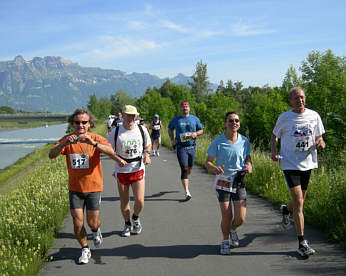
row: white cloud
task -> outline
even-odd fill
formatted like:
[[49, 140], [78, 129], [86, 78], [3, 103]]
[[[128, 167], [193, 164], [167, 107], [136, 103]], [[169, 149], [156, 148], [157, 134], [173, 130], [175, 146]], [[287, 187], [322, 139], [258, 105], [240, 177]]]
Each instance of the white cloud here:
[[147, 51], [151, 51], [162, 47], [162, 45], [158, 44], [154, 41], [149, 40], [137, 39], [132, 38], [128, 37], [124, 37], [102, 36], [98, 42], [102, 44], [100, 46], [90, 50], [85, 53], [84, 56], [88, 56], [93, 59], [108, 59], [122, 57], [128, 57], [140, 53]]
[[144, 26], [143, 22], [137, 21], [130, 21], [128, 24], [131, 29], [140, 30], [138, 29], [143, 29], [144, 27]]
[[237, 36], [252, 36], [257, 35], [268, 34], [276, 32], [276, 30], [270, 29], [262, 29], [255, 25], [240, 23], [234, 23], [236, 24], [231, 24], [231, 34]]
[[185, 28], [179, 25], [167, 20], [162, 20], [164, 21], [161, 21], [162, 26], [175, 31], [182, 33], [187, 33], [189, 32], [188, 29]]

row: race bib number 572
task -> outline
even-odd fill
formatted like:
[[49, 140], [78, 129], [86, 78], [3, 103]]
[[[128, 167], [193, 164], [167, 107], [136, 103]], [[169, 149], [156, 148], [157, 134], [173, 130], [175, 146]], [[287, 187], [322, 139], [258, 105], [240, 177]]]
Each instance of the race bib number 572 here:
[[89, 158], [87, 154], [71, 154], [69, 155], [72, 169], [85, 169], [89, 168]]

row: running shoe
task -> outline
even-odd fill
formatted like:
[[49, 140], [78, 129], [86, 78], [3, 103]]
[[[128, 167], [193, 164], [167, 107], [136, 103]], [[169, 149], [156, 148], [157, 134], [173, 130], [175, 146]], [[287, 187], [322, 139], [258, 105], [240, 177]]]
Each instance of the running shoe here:
[[89, 248], [82, 248], [82, 254], [80, 258], [79, 259], [79, 264], [86, 264], [88, 263], [90, 258], [91, 258], [91, 252]]
[[287, 227], [288, 226], [290, 225], [290, 217], [289, 212], [287, 215], [287, 206], [285, 205], [281, 205], [280, 210], [280, 211], [282, 215], [282, 222], [283, 226]]
[[100, 228], [98, 228], [97, 232], [92, 232], [93, 236], [94, 247], [95, 246], [97, 248], [101, 247], [103, 241], [102, 234]]
[[154, 157], [156, 154], [155, 150], [154, 149], [152, 154], [153, 154]]
[[140, 234], [142, 230], [142, 228], [139, 218], [137, 220], [133, 220], [132, 218], [133, 227], [132, 232], [134, 234]]
[[131, 235], [131, 231], [132, 227], [129, 225], [125, 224], [124, 227], [123, 232], [122, 230], [121, 236], [125, 237], [129, 237]]
[[156, 154], [159, 158], [160, 154], [159, 151], [156, 151]]
[[303, 242], [299, 243], [299, 247], [298, 250], [297, 250], [300, 255], [304, 257], [309, 256], [315, 254], [316, 251], [309, 246], [311, 245], [309, 245], [307, 240], [303, 240]]
[[230, 249], [230, 247], [229, 240], [223, 240], [220, 247], [220, 254], [223, 255], [229, 255], [231, 254]]
[[192, 197], [190, 192], [188, 191], [186, 191], [185, 194], [185, 201], [189, 201]]
[[232, 230], [231, 228], [230, 234], [231, 242], [233, 247], [238, 247], [239, 245], [239, 239], [237, 233], [237, 231], [236, 230]]

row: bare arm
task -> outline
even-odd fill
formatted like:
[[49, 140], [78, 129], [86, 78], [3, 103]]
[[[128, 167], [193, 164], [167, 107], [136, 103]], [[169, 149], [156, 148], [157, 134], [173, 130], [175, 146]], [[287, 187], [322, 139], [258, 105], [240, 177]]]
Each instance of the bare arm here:
[[277, 146], [278, 142], [278, 138], [273, 134], [272, 134], [270, 142], [270, 146], [272, 154], [271, 157], [273, 161], [277, 162], [279, 160], [277, 156], [278, 155]]
[[245, 172], [250, 174], [250, 172], [251, 174], [253, 170], [252, 167], [251, 157], [250, 155], [246, 155], [246, 157], [244, 167]]
[[143, 155], [143, 161], [145, 165], [147, 165], [151, 163], [150, 155], [149, 153], [151, 149], [151, 144], [146, 147], [145, 148]]
[[176, 144], [176, 140], [174, 138], [174, 130], [169, 128], [168, 131], [169, 136], [172, 144], [174, 147]]
[[206, 168], [210, 171], [215, 174], [222, 174], [224, 173], [223, 169], [224, 167], [223, 165], [218, 167], [213, 164], [213, 162], [215, 158], [211, 157], [208, 154], [205, 164]]
[[316, 136], [315, 140], [316, 146], [318, 149], [324, 149], [326, 146], [325, 142], [322, 137], [323, 136]]

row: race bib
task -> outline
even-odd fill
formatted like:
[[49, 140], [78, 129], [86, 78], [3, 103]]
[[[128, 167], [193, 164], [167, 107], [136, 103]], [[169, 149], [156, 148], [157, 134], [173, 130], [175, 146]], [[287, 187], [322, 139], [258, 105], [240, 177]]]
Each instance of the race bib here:
[[216, 175], [214, 187], [218, 190], [221, 190], [229, 192], [236, 193], [237, 188], [233, 188], [234, 181], [237, 174], [238, 173], [235, 173], [231, 175]]
[[192, 140], [192, 135], [191, 137], [192, 133], [190, 132], [184, 132], [186, 133], [181, 133], [180, 136], [180, 141], [183, 142], [187, 142], [191, 140]]
[[295, 152], [304, 152], [309, 150], [313, 145], [312, 137], [310, 136], [301, 136], [299, 137], [294, 137], [293, 147]]
[[155, 130], [160, 130], [160, 125], [154, 125], [153, 128]]
[[72, 169], [88, 169], [89, 167], [89, 156], [86, 154], [71, 154], [69, 155]]

